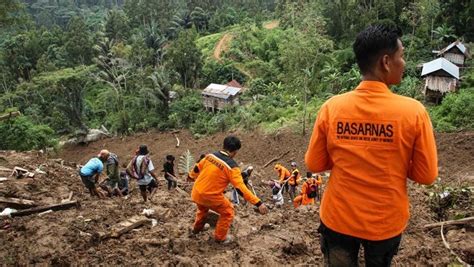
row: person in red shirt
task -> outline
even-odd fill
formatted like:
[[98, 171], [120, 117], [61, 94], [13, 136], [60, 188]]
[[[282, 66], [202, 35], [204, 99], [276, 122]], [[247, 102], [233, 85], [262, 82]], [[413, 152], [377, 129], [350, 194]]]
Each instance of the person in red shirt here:
[[358, 34], [353, 46], [358, 66], [362, 74], [362, 81], [353, 91], [333, 97], [324, 103], [317, 117], [305, 157], [305, 161], [309, 170], [313, 172], [332, 171], [321, 202], [320, 215], [321, 248], [327, 265], [332, 266], [358, 266], [359, 247], [363, 245], [366, 266], [389, 266], [398, 249], [402, 233], [407, 225], [409, 217], [409, 206], [407, 192], [407, 178], [421, 184], [432, 184], [437, 176], [437, 154], [433, 131], [429, 116], [424, 106], [416, 100], [395, 94], [390, 91], [389, 86], [400, 83], [404, 72], [403, 46], [400, 39], [401, 33], [399, 27], [379, 24], [370, 26]]

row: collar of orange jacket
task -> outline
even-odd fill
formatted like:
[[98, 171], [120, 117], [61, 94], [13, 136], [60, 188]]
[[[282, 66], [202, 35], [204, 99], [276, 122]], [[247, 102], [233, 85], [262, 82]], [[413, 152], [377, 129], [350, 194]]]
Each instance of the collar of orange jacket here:
[[228, 152], [221, 150], [220, 153], [224, 154], [224, 155], [229, 157], [230, 156]]
[[391, 92], [387, 85], [385, 83], [376, 81], [363, 81], [357, 86], [356, 90], [369, 90], [373, 92], [387, 92], [385, 93]]

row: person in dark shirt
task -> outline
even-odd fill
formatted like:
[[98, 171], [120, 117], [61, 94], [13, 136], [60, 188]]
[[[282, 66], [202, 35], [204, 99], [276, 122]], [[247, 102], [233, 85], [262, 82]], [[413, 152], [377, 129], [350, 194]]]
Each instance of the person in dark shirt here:
[[[253, 171], [253, 166], [249, 166], [243, 171], [241, 173], [245, 186], [250, 190], [253, 190], [253, 186], [249, 179]], [[235, 188], [234, 189], [232, 193], [233, 203], [235, 204], [239, 204], [238, 194], [239, 195], [243, 197], [243, 194], [239, 189]], [[249, 181], [250, 183], [250, 188], [249, 185]]]
[[167, 155], [166, 157], [166, 161], [163, 166], [164, 176], [168, 183], [168, 190], [170, 190], [177, 187], [177, 179], [174, 172], [174, 163], [175, 157], [172, 155]]

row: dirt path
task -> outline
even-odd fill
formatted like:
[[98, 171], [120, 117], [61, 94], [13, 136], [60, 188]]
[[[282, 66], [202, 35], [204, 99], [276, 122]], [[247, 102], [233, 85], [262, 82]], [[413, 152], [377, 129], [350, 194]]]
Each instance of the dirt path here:
[[279, 25], [279, 20], [272, 20], [274, 21], [270, 21], [263, 24], [263, 27], [266, 29], [270, 30], [278, 27]]
[[216, 59], [220, 61], [222, 52], [224, 52], [228, 50], [230, 46], [230, 42], [232, 41], [233, 37], [234, 36], [230, 33], [225, 33], [219, 41], [215, 48], [213, 55], [215, 59]]

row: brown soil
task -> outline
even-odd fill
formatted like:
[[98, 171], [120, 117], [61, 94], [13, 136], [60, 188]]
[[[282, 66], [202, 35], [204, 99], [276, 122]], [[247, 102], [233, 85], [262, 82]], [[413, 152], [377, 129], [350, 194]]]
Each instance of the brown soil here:
[[[17, 153], [9, 151], [0, 152], [0, 166], [11, 168], [17, 165], [34, 171], [39, 166], [48, 173], [31, 178], [0, 182], [0, 196], [28, 198], [44, 204], [59, 202], [67, 197], [70, 191], [74, 192], [73, 199], [80, 200], [82, 208], [53, 212], [41, 216], [35, 215], [0, 220], [0, 258], [2, 263], [8, 265], [44, 264], [133, 265], [141, 264], [176, 265], [231, 265], [321, 264], [322, 260], [319, 243], [317, 206], [305, 207], [296, 210], [288, 205], [281, 209], [273, 209], [266, 215], [258, 215], [250, 205], [236, 207], [236, 214], [231, 231], [236, 238], [235, 244], [221, 246], [212, 242], [212, 228], [194, 237], [189, 237], [189, 230], [194, 218], [195, 206], [188, 196], [176, 191], [168, 192], [162, 181], [158, 193], [152, 203], [143, 204], [137, 190], [133, 191], [129, 199], [114, 199], [97, 200], [89, 196], [77, 175], [76, 164], [83, 164], [101, 149], [106, 148], [119, 155], [121, 162], [127, 162], [139, 144], [148, 144], [155, 167], [160, 171], [166, 154], [180, 155], [189, 149], [194, 156], [219, 149], [226, 132], [196, 140], [187, 130], [177, 134], [180, 140], [180, 147], [176, 148], [176, 140], [171, 133], [144, 133], [129, 137], [105, 139], [88, 145], [66, 148], [57, 155], [48, 157], [37, 152]], [[423, 225], [435, 222], [434, 213], [430, 211], [428, 198], [429, 188], [410, 183], [409, 187], [412, 217], [403, 238], [399, 253], [394, 260], [394, 264], [403, 266], [424, 265], [446, 265], [457, 261], [443, 245], [438, 229], [423, 230]], [[264, 164], [276, 156], [289, 152], [280, 162], [286, 165], [293, 161], [304, 167], [303, 158], [308, 138], [289, 132], [283, 132], [269, 136], [256, 132], [249, 133], [235, 132], [242, 139], [243, 147], [235, 159], [244, 166], [251, 164], [256, 168], [254, 181], [258, 196], [267, 201], [271, 194], [261, 181], [274, 177], [271, 164], [264, 169]], [[440, 173], [443, 183], [471, 185], [474, 172], [474, 133], [437, 134]], [[154, 227], [148, 224], [114, 239], [94, 243], [92, 237], [95, 232], [106, 232], [114, 225], [128, 218], [140, 214], [144, 208], [153, 208], [158, 224]], [[474, 232], [472, 226], [460, 227], [453, 226], [445, 229], [445, 235], [452, 249], [466, 262], [474, 264]], [[471, 204], [462, 210], [473, 217], [473, 209]], [[191, 187], [183, 182], [180, 186], [189, 192]]]
[[229, 49], [230, 43], [232, 41], [233, 37], [234, 36], [230, 33], [226, 33], [219, 41], [215, 48], [213, 55], [215, 59], [220, 60], [221, 60], [221, 54]]
[[263, 27], [266, 29], [270, 30], [275, 28], [279, 26], [279, 22], [278, 20], [274, 20], [263, 24]]

